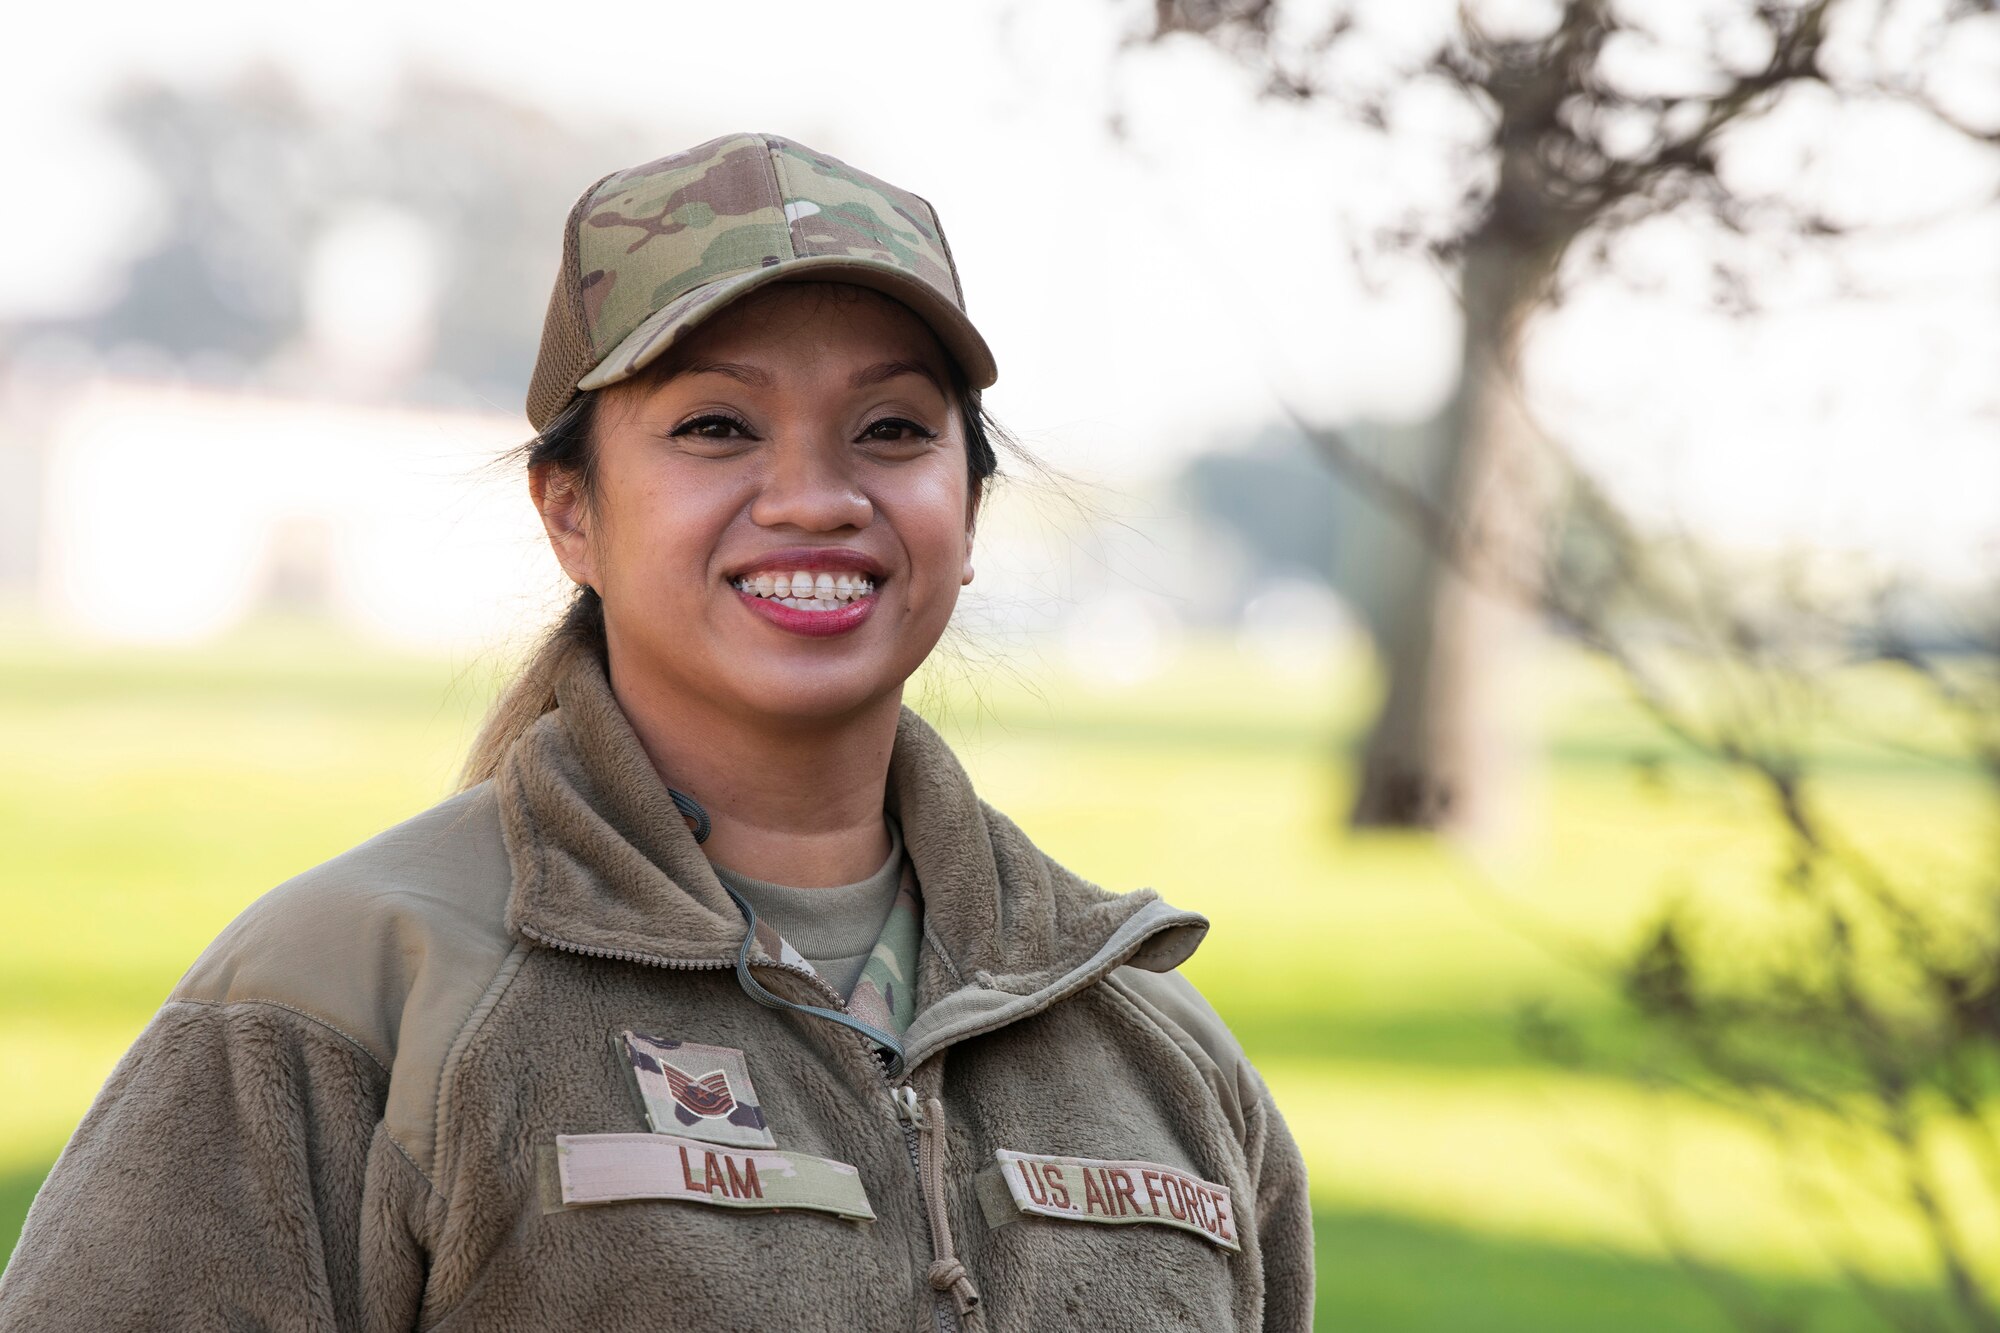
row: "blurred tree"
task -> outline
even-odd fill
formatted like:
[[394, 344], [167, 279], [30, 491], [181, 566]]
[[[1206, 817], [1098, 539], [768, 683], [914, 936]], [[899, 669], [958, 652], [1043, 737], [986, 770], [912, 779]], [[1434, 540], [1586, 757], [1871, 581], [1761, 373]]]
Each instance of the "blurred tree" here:
[[1320, 465], [1294, 431], [1275, 421], [1257, 432], [1248, 442], [1228, 441], [1236, 447], [1211, 449], [1189, 460], [1174, 481], [1193, 510], [1215, 520], [1252, 555], [1257, 576], [1306, 573], [1335, 584], [1335, 546], [1325, 521], [1341, 499], [1336, 478]]
[[[1384, 512], [1376, 494], [1356, 487], [1347, 473], [1327, 467], [1324, 453], [1290, 421], [1268, 421], [1246, 439], [1238, 434], [1219, 435], [1211, 447], [1189, 460], [1175, 477], [1175, 489], [1190, 510], [1214, 522], [1247, 552], [1254, 581], [1303, 576], [1323, 581], [1376, 638], [1387, 638], [1410, 594], [1411, 574], [1432, 556], [1426, 544], [1396, 512]], [[1435, 452], [1429, 425], [1362, 421], [1349, 424], [1345, 435], [1385, 467], [1399, 464], [1412, 485], [1422, 478], [1408, 475], [1429, 463]]]
[[[1746, 187], [1726, 166], [1732, 133], [1782, 107], [1794, 92], [1901, 103], [1974, 142], [2000, 144], [2000, 129], [1976, 119], [1991, 82], [1936, 79], [1957, 35], [1994, 20], [1985, 0], [1723, 0], [1682, 6], [1591, 0], [1506, 5], [1468, 0], [1407, 60], [1408, 42], [1378, 40], [1386, 7], [1325, 0], [1154, 0], [1135, 42], [1204, 40], [1254, 72], [1266, 96], [1319, 107], [1349, 123], [1392, 135], [1442, 95], [1472, 109], [1479, 132], [1446, 145], [1449, 177], [1463, 186], [1448, 208], [1411, 204], [1367, 242], [1375, 253], [1427, 255], [1454, 268], [1465, 321], [1458, 384], [1436, 423], [1441, 452], [1423, 497], [1436, 530], [1396, 616], [1378, 635], [1389, 688], [1367, 742], [1352, 823], [1446, 829], [1474, 823], [1504, 775], [1495, 769], [1493, 681], [1511, 621], [1504, 602], [1476, 593], [1463, 571], [1486, 570], [1488, 585], [1521, 585], [1544, 563], [1555, 494], [1563, 483], [1522, 404], [1518, 381], [1524, 333], [1536, 311], [1607, 271], [1620, 236], [1660, 215], [1701, 219], [1723, 234], [1756, 237], [1771, 250], [1837, 241], [1858, 226], [1802, 199]], [[1717, 251], [1716, 300], [1739, 306], [1755, 300], [1744, 266]], [[1348, 473], [1380, 471], [1350, 440], [1300, 422]]]
[[[604, 171], [643, 154], [635, 131], [568, 127], [520, 101], [421, 71], [404, 75], [383, 106], [361, 116], [314, 106], [278, 71], [259, 68], [214, 89], [138, 83], [114, 95], [105, 116], [155, 182], [159, 241], [131, 265], [118, 297], [88, 316], [30, 326], [21, 333], [62, 332], [106, 350], [141, 344], [183, 360], [204, 356], [260, 366], [287, 357], [290, 379], [313, 379], [327, 373], [304, 340], [315, 249], [345, 220], [372, 209], [406, 221], [426, 239], [421, 251], [434, 271], [409, 275], [429, 286], [422, 360], [379, 390], [393, 397], [443, 392], [513, 411], [525, 391], [561, 240], [550, 219], [562, 217], [579, 191]], [[383, 280], [366, 271], [367, 249], [353, 253], [362, 270], [326, 275], [335, 285]], [[381, 293], [355, 304], [357, 316]]]
[[[1697, 546], [1642, 542], [1599, 497], [1585, 495], [1592, 514], [1545, 579], [1545, 611], [1577, 639], [1613, 661], [1667, 744], [1634, 760], [1656, 793], [1721, 784], [1724, 799], [1775, 834], [1777, 866], [1763, 893], [1704, 894], [1696, 862], [1672, 862], [1683, 888], [1626, 952], [1566, 947], [1658, 1040], [1639, 1043], [1553, 1015], [1547, 1000], [1522, 1005], [1518, 1033], [1526, 1049], [1564, 1064], [1698, 1098], [1764, 1131], [1805, 1231], [1891, 1330], [2000, 1332], [2000, 1252], [1991, 1244], [2000, 1190], [2000, 576], [1955, 604], [1885, 579], [1862, 595], [1814, 593], [1811, 571], [1789, 561], [1755, 572], [1711, 562]], [[1921, 847], [1885, 840], [1880, 813], [1843, 802], [1834, 779], [1858, 752], [1911, 767], [1914, 781], [1975, 798], [1931, 813]], [[1636, 1175], [1643, 1203], [1669, 1250], [1746, 1331], [1819, 1328], [1811, 1312], [1775, 1304], [1723, 1268], [1675, 1221], [1645, 1163]], [[1928, 1289], [1888, 1276], [1877, 1246], [1886, 1234], [1915, 1236], [1937, 1279]], [[1566, 936], [1559, 922], [1540, 924], [1545, 941]]]
[[131, 85], [114, 97], [104, 116], [151, 177], [160, 221], [156, 247], [132, 261], [120, 294], [104, 309], [59, 326], [102, 349], [135, 342], [176, 355], [207, 352], [255, 362], [288, 339], [301, 320], [301, 274], [318, 215], [333, 198], [318, 143], [323, 134], [288, 82], [268, 71], [257, 71], [222, 92], [192, 93], [158, 84]]
[[[1763, 273], [1791, 277], [1806, 257], [1837, 269], [1846, 242], [1922, 238], [1935, 216], [1877, 226], [1785, 186], [1755, 192], [1729, 163], [1732, 136], [1798, 97], [1899, 106], [1969, 149], [1964, 209], [1991, 210], [2000, 144], [2000, 9], [1958, 0], [1720, 0], [1648, 13], [1694, 15], [1708, 45], [1679, 51], [1690, 86], [1668, 93], [1635, 85], [1633, 53], [1663, 46], [1632, 4], [1567, 0], [1534, 32], [1497, 37], [1464, 4], [1449, 35], [1415, 67], [1330, 82], [1323, 68], [1356, 28], [1348, 12], [1302, 20], [1303, 0], [1164, 0], [1153, 10], [1149, 41], [1191, 32], [1262, 69], [1272, 90], [1386, 127], [1394, 118], [1378, 80], [1433, 81], [1473, 99], [1486, 113], [1460, 212], [1412, 219], [1381, 239], [1455, 262], [1465, 303], [1464, 376], [1445, 415], [1454, 461], [1441, 488], [1382, 468], [1364, 440], [1301, 423], [1343, 475], [1420, 533], [1441, 573], [1527, 607], [1609, 662], [1662, 731], [1662, 750], [1639, 761], [1644, 778], [1663, 792], [1687, 772], [1776, 837], [1778, 871], [1755, 902], [1699, 895], [1700, 865], [1661, 853], [1691, 888], [1625, 952], [1567, 951], [1609, 983], [1658, 1042], [1622, 1043], [1534, 1004], [1522, 1010], [1520, 1036], [1547, 1057], [1669, 1088], [1764, 1128], [1808, 1232], [1890, 1329], [2000, 1331], [2000, 880], [2000, 581], [1967, 569], [1961, 606], [1890, 576], [1828, 578], [1810, 553], [1756, 564], [1718, 558], [1691, 537], [1646, 535], [1591, 478], [1534, 435], [1517, 403], [1523, 323], [1579, 283], [1614, 276], [1619, 238], [1649, 219], [1694, 217], [1713, 232], [1714, 299], [1728, 311], [1755, 311]], [[1394, 715], [1452, 703], [1452, 676], [1479, 646], [1450, 600], [1431, 601], [1402, 647], [1387, 645], [1391, 671], [1413, 673], [1403, 702], [1392, 694], [1369, 755], [1376, 800], [1411, 822], [1446, 823], [1469, 778], [1434, 722]], [[1968, 810], [1930, 812], [1927, 846], [1891, 840], [1829, 787], [1828, 770], [1859, 753], [1949, 775], [1976, 795]], [[1719, 1268], [1651, 1197], [1667, 1245], [1746, 1330], [1806, 1330], [1816, 1322]], [[1886, 1234], [1918, 1237], [1937, 1279], [1925, 1289], [1889, 1277], [1876, 1250]], [[1502, 466], [1532, 443], [1558, 464], [1523, 499]], [[1498, 490], [1512, 516], [1497, 530], [1486, 518]], [[1458, 644], [1441, 664], [1434, 646], [1449, 633]]]

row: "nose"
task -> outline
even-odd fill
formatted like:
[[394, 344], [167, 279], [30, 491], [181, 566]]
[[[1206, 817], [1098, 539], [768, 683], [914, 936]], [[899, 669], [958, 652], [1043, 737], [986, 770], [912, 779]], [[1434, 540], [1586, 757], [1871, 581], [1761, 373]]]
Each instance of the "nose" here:
[[750, 510], [750, 518], [761, 527], [774, 528], [790, 527], [814, 533], [864, 527], [872, 520], [873, 506], [855, 474], [850, 452], [841, 440], [793, 436], [778, 441], [770, 452], [771, 464]]

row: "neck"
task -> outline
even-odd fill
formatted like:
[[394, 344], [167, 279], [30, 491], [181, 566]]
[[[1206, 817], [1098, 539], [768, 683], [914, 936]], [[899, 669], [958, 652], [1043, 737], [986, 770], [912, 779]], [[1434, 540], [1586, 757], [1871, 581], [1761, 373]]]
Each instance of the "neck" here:
[[837, 719], [808, 721], [731, 715], [641, 670], [619, 671], [615, 650], [609, 674], [613, 694], [664, 784], [696, 798], [711, 817], [711, 832], [702, 849], [712, 861], [755, 879], [794, 887], [828, 887], [864, 880], [879, 869], [892, 847], [883, 816], [887, 774], [899, 717], [900, 691]]

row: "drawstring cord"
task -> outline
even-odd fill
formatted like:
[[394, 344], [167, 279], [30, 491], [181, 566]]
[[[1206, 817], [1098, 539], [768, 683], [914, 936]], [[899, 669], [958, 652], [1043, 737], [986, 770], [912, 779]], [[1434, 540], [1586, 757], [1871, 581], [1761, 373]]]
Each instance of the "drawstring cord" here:
[[757, 918], [753, 908], [733, 887], [724, 882], [723, 887], [746, 919], [746, 931], [739, 948], [735, 969], [739, 985], [749, 997], [758, 1003], [774, 1009], [789, 1010], [822, 1018], [849, 1028], [860, 1034], [876, 1047], [889, 1078], [900, 1076], [904, 1067], [904, 1050], [901, 1040], [896, 1036], [849, 1014], [823, 1006], [796, 1003], [773, 993], [754, 977], [750, 968], [750, 957], [755, 938]]
[[711, 831], [711, 820], [704, 808], [690, 795], [669, 787], [668, 793], [673, 803], [682, 816], [696, 822], [692, 834], [697, 845], [704, 843]]
[[935, 1292], [950, 1292], [960, 1316], [969, 1315], [980, 1302], [979, 1294], [962, 1262], [957, 1258], [949, 1224], [944, 1191], [943, 1139], [945, 1115], [941, 1101], [933, 1096], [920, 1103], [915, 1088], [905, 1083], [894, 1090], [899, 1113], [917, 1130], [920, 1184], [931, 1231], [934, 1258], [927, 1275], [929, 1284]]
[[[795, 1003], [775, 994], [755, 979], [750, 970], [750, 957], [755, 941], [756, 915], [750, 904], [732, 887], [723, 881], [722, 886], [745, 918], [746, 928], [739, 950], [735, 968], [740, 987], [756, 1002], [771, 1008], [810, 1014], [853, 1029], [877, 1047], [891, 1079], [901, 1075], [904, 1065], [904, 1051], [898, 1037], [841, 1011], [821, 1006]], [[690, 795], [668, 787], [670, 798], [682, 815], [697, 822], [692, 834], [697, 844], [704, 842], [711, 830], [709, 817], [703, 807]]]

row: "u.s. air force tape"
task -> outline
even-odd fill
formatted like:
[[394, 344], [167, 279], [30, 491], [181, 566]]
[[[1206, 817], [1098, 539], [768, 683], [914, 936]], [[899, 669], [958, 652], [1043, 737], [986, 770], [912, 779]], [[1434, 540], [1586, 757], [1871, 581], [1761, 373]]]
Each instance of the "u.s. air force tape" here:
[[658, 1132], [556, 1135], [556, 1166], [563, 1206], [580, 1206], [646, 1199], [670, 1199], [738, 1209], [808, 1209], [869, 1221], [875, 1218], [855, 1166], [788, 1150], [731, 1148]]
[[1001, 1226], [1024, 1214], [1082, 1222], [1118, 1225], [1144, 1223], [1163, 1225], [1190, 1231], [1229, 1251], [1241, 1250], [1230, 1189], [1158, 1163], [1030, 1154], [998, 1148], [997, 1167], [981, 1173], [974, 1183], [990, 1225]]

